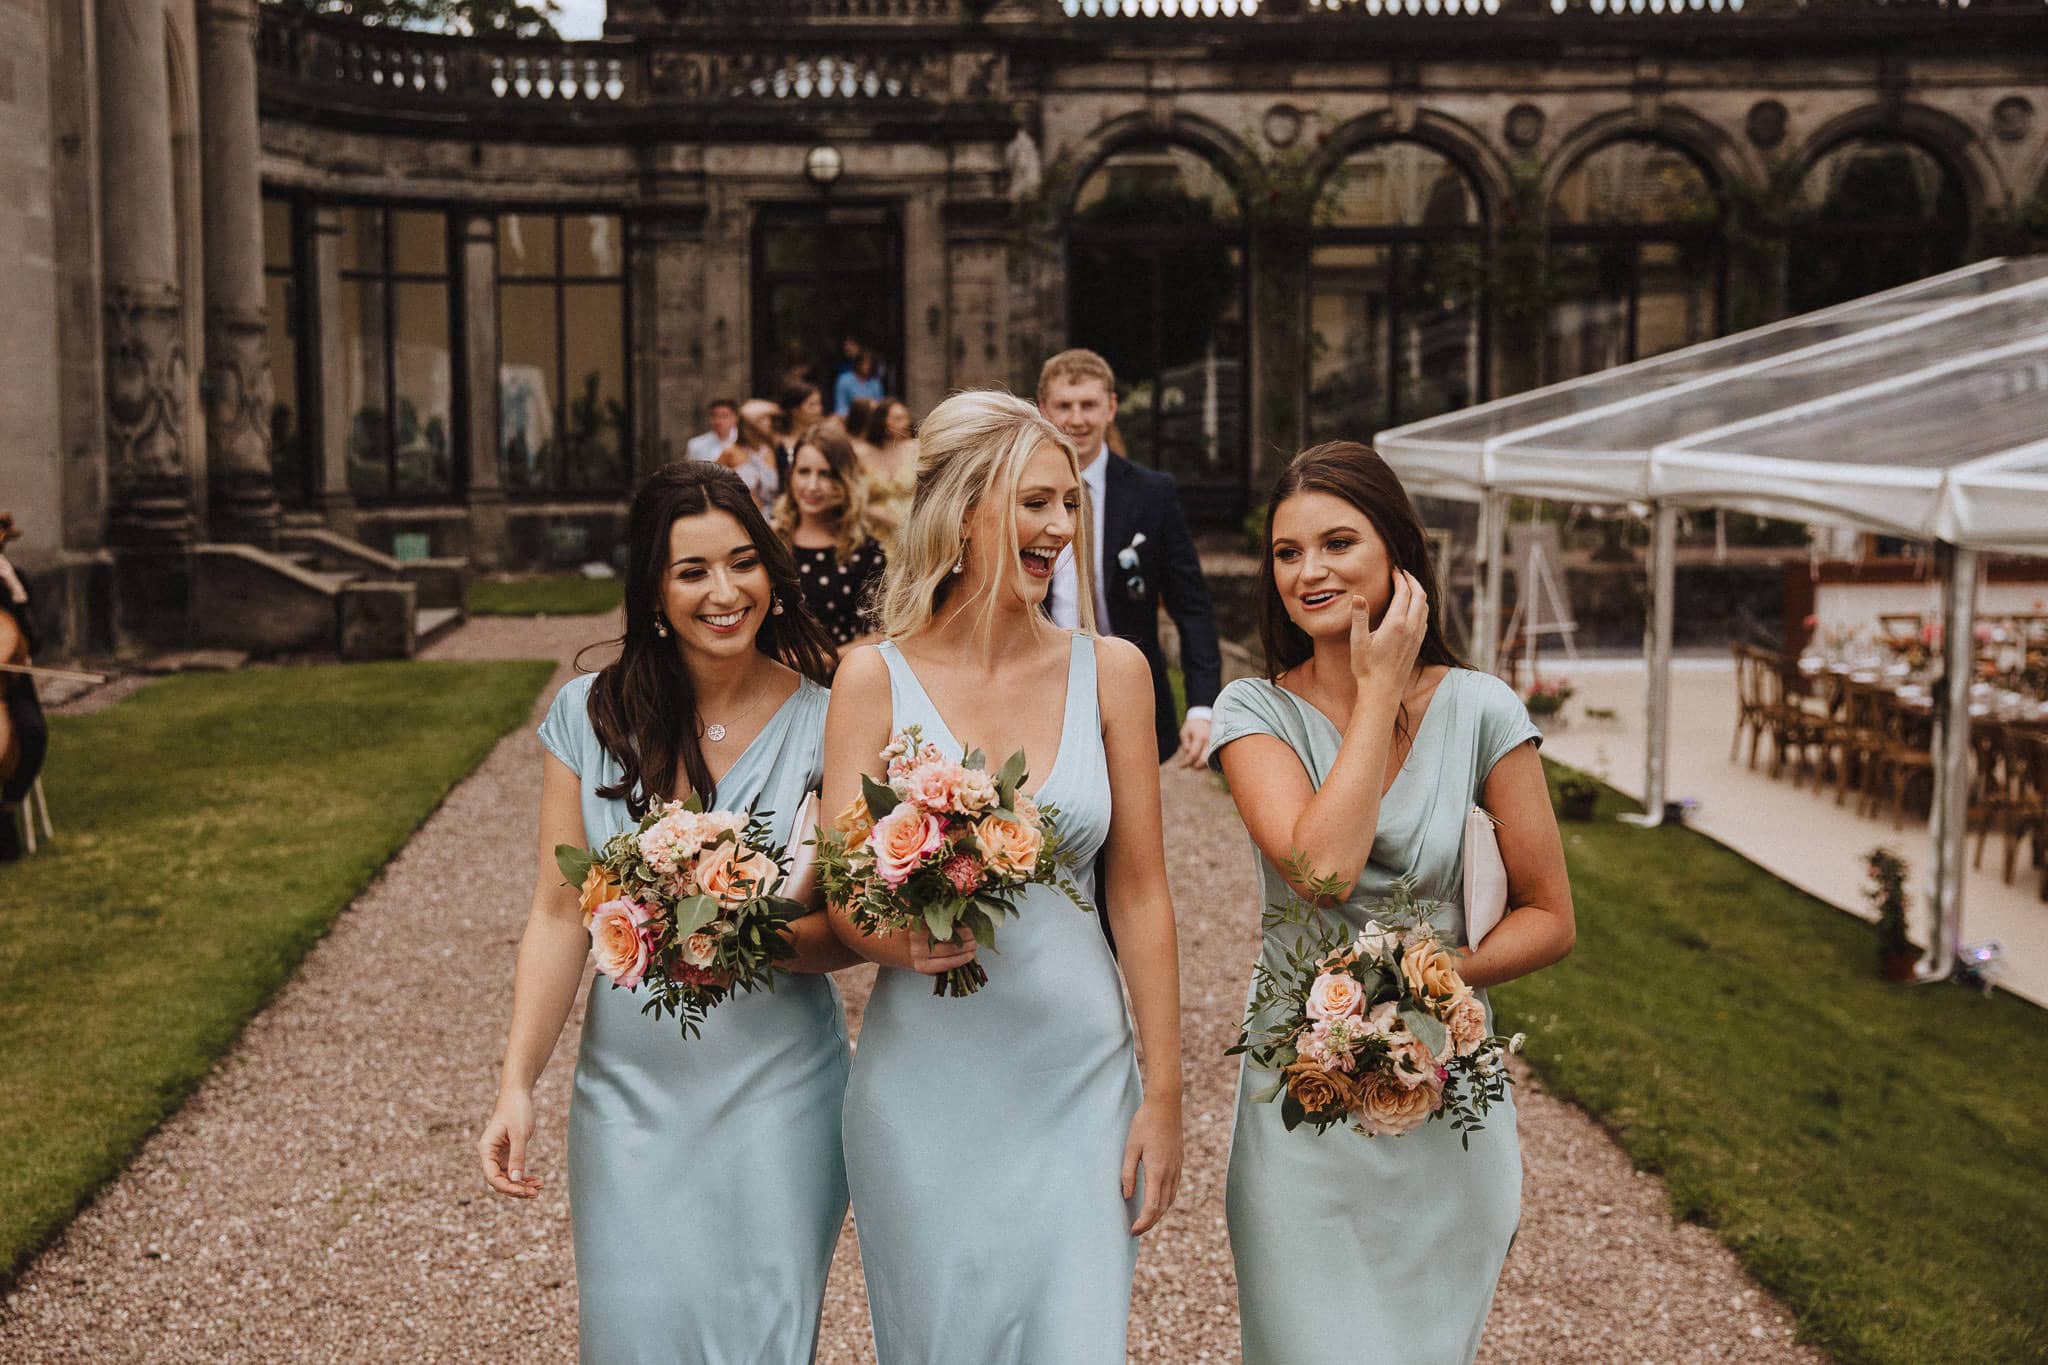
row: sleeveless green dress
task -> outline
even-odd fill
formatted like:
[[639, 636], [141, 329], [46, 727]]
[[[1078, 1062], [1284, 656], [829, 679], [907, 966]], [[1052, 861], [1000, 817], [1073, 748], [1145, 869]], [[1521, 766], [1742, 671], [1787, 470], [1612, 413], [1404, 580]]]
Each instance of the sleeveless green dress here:
[[[840, 1000], [827, 976], [795, 975], [778, 979], [774, 992], [740, 993], [710, 1011], [699, 1036], [684, 1042], [677, 1021], [641, 1013], [646, 996], [596, 979], [590, 988], [569, 1118], [568, 1175], [579, 1299], [581, 1359], [591, 1365], [800, 1365], [814, 1359], [826, 1275], [848, 1203], [839, 1122], [849, 1058]], [[805, 678], [717, 785], [717, 808], [771, 812], [774, 838], [787, 845], [804, 796], [819, 785], [828, 690]], [[619, 766], [597, 741], [586, 711], [593, 674], [564, 685], [539, 731], [544, 745], [580, 776], [586, 840], [595, 848], [631, 823], [624, 800], [598, 798], [593, 789], [618, 780]]]
[[[1241, 1069], [1226, 1192], [1227, 1220], [1239, 1286], [1244, 1365], [1297, 1365], [1335, 1353], [1358, 1365], [1452, 1365], [1475, 1358], [1499, 1274], [1519, 1220], [1522, 1174], [1512, 1105], [1494, 1106], [1466, 1151], [1447, 1122], [1435, 1121], [1401, 1138], [1363, 1138], [1347, 1128], [1284, 1130], [1280, 1104], [1247, 1102], [1272, 1077]], [[1403, 874], [1415, 878], [1417, 896], [1450, 903], [1437, 925], [1463, 944], [1462, 851], [1464, 822], [1495, 763], [1519, 744], [1541, 739], [1520, 699], [1498, 677], [1459, 668], [1445, 676], [1420, 721], [1410, 753], [1382, 802], [1374, 846], [1348, 901], [1332, 911], [1358, 930]], [[1209, 760], [1220, 772], [1219, 751], [1249, 734], [1273, 734], [1292, 748], [1319, 787], [1342, 744], [1339, 730], [1308, 702], [1264, 679], [1240, 679], [1224, 689], [1214, 708]], [[1280, 873], [1254, 850], [1260, 872], [1261, 907], [1293, 896]], [[1268, 931], [1261, 955], [1269, 964], [1281, 960], [1295, 930]]]

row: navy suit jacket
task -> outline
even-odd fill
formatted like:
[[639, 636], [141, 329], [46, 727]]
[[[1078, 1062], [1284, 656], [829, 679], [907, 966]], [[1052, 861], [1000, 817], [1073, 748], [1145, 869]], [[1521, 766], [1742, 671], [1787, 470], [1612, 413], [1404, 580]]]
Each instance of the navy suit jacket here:
[[[1158, 631], [1158, 611], [1162, 601], [1178, 629], [1187, 705], [1212, 706], [1221, 685], [1221, 659], [1213, 607], [1171, 475], [1137, 465], [1106, 451], [1103, 543], [1097, 548], [1102, 594], [1108, 603], [1111, 620], [1097, 623], [1099, 631], [1132, 641], [1144, 653], [1153, 675], [1158, 743], [1162, 761], [1179, 747], [1179, 729]], [[1136, 566], [1126, 567], [1120, 561], [1126, 548], [1133, 548]]]

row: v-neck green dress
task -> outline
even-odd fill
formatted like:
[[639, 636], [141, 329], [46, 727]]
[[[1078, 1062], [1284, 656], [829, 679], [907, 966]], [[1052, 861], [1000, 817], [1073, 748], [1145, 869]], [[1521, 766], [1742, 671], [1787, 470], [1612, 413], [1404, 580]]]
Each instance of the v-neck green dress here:
[[[677, 1021], [641, 1013], [647, 996], [594, 979], [590, 988], [569, 1118], [568, 1171], [578, 1288], [581, 1360], [606, 1365], [801, 1365], [814, 1359], [826, 1275], [848, 1202], [839, 1127], [849, 1056], [840, 1001], [828, 977], [808, 974], [779, 978], [773, 992], [740, 993], [709, 1012], [699, 1036], [684, 1042]], [[788, 845], [804, 797], [819, 784], [828, 689], [804, 678], [719, 782], [717, 808], [770, 812], [774, 839]], [[632, 823], [624, 800], [599, 798], [594, 788], [619, 780], [619, 764], [597, 741], [586, 708], [594, 674], [564, 685], [539, 732], [545, 746], [579, 775], [586, 839], [595, 848]]]
[[[1247, 1101], [1273, 1078], [1241, 1068], [1227, 1182], [1227, 1220], [1239, 1286], [1243, 1360], [1249, 1365], [1295, 1365], [1337, 1353], [1360, 1365], [1452, 1365], [1474, 1359], [1503, 1262], [1520, 1218], [1521, 1167], [1512, 1105], [1494, 1106], [1465, 1151], [1458, 1132], [1440, 1120], [1399, 1138], [1364, 1138], [1346, 1128], [1284, 1130], [1280, 1104]], [[1456, 668], [1440, 684], [1418, 725], [1412, 749], [1383, 800], [1373, 848], [1348, 900], [1331, 911], [1357, 930], [1403, 874], [1415, 879], [1417, 896], [1449, 904], [1437, 922], [1455, 943], [1463, 943], [1462, 848], [1464, 821], [1496, 762], [1521, 743], [1541, 740], [1523, 705], [1506, 684], [1491, 675]], [[1225, 688], [1214, 706], [1209, 762], [1220, 770], [1220, 750], [1249, 734], [1270, 734], [1289, 744], [1318, 788], [1342, 745], [1339, 729], [1310, 703], [1264, 679], [1241, 679]], [[1262, 907], [1293, 896], [1280, 872], [1254, 850], [1259, 867]], [[1261, 960], [1277, 965], [1299, 931], [1285, 929], [1266, 933]]]

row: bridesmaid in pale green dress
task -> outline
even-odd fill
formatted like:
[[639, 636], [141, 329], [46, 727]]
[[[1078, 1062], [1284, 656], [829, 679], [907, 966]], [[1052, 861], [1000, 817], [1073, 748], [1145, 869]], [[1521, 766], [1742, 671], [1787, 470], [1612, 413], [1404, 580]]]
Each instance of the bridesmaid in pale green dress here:
[[[1403, 875], [1414, 880], [1417, 896], [1447, 903], [1437, 927], [1463, 945], [1462, 839], [1467, 813], [1478, 803], [1494, 815], [1509, 882], [1509, 914], [1459, 965], [1466, 982], [1480, 989], [1559, 961], [1574, 942], [1573, 911], [1564, 858], [1525, 706], [1500, 679], [1461, 668], [1440, 634], [1423, 531], [1394, 473], [1366, 446], [1339, 441], [1302, 453], [1281, 476], [1269, 506], [1267, 549], [1260, 574], [1261, 628], [1270, 677], [1232, 682], [1214, 707], [1210, 760], [1225, 776], [1258, 855], [1262, 907], [1301, 890], [1282, 869], [1293, 855], [1344, 882], [1342, 901], [1326, 908], [1356, 930]], [[1249, 1101], [1271, 1078], [1241, 1072], [1227, 1184], [1227, 1217], [1239, 1287], [1245, 1365], [1292, 1365], [1333, 1355], [1367, 1365], [1450, 1365], [1473, 1360], [1520, 1211], [1521, 1169], [1512, 1105], [1495, 1105], [1465, 1151], [1460, 1134], [1439, 1120], [1401, 1137], [1364, 1138], [1348, 1129], [1284, 1131], [1279, 1104]], [[1268, 932], [1261, 960], [1278, 966], [1299, 931]]]
[[[589, 993], [569, 1120], [568, 1170], [584, 1362], [799, 1365], [814, 1358], [826, 1273], [848, 1202], [838, 1124], [849, 1058], [838, 996], [824, 973], [854, 962], [818, 912], [793, 923], [794, 977], [715, 1006], [696, 1037], [684, 1042], [677, 1021], [641, 1013], [646, 997], [596, 980]], [[735, 474], [712, 464], [668, 465], [637, 494], [630, 514], [625, 633], [620, 661], [563, 687], [540, 728], [544, 757], [538, 886], [521, 946], [499, 1099], [478, 1146], [488, 1184], [504, 1195], [531, 1199], [543, 1185], [528, 1148], [534, 1126], [532, 1092], [590, 967], [577, 889], [560, 885], [555, 845], [599, 846], [656, 803], [697, 793], [708, 808], [770, 812], [774, 838], [796, 853], [809, 828], [798, 819], [819, 781], [830, 642], [806, 612], [794, 565]], [[808, 898], [806, 873], [791, 892]]]
[[[1041, 610], [1055, 561], [1088, 523], [1073, 447], [1033, 406], [1004, 393], [968, 392], [942, 402], [922, 428], [924, 463], [911, 512], [890, 559], [882, 614], [887, 643], [850, 652], [837, 675], [828, 726], [824, 810], [837, 812], [860, 791], [860, 775], [882, 776], [879, 756], [893, 729], [913, 723], [952, 756], [978, 746], [997, 764], [1021, 748], [1029, 763], [1028, 791], [1054, 807], [1082, 892], [1092, 897], [1095, 853], [1104, 850], [1122, 975], [1093, 916], [1050, 887], [1030, 887], [983, 958], [989, 981], [968, 998], [935, 998], [929, 976], [975, 959], [983, 948], [910, 931], [866, 939], [834, 913], [847, 943], [883, 966], [866, 1010], [845, 1106], [844, 1135], [850, 1187], [880, 1365], [1122, 1365], [1138, 1239], [1172, 1203], [1182, 1158], [1176, 938], [1166, 878], [1149, 669], [1130, 644], [1056, 628]], [[1142, 1088], [1134, 1047], [1133, 1014], [1144, 1057]]]

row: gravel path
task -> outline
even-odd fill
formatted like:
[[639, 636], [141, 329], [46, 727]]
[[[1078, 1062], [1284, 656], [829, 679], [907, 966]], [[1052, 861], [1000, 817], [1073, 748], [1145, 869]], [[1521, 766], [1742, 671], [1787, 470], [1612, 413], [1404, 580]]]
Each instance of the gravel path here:
[[[513, 958], [531, 887], [539, 747], [527, 728], [506, 738], [350, 910], [205, 1085], [30, 1271], [0, 1309], [0, 1358], [11, 1362], [573, 1360], [576, 1311], [561, 1139], [578, 1013], [538, 1093], [543, 1123], [534, 1163], [552, 1183], [531, 1205], [495, 1199], [477, 1177], [471, 1144], [494, 1091]], [[1790, 1341], [1791, 1320], [1702, 1228], [1672, 1222], [1660, 1183], [1639, 1173], [1593, 1121], [1525, 1082], [1519, 1098], [1527, 1175], [1523, 1226], [1500, 1287], [1482, 1359], [1489, 1362], [1820, 1361]], [[1234, 1067], [1219, 1055], [1231, 1039], [1256, 935], [1250, 857], [1228, 799], [1205, 774], [1167, 773], [1169, 855], [1182, 930], [1189, 1154], [1179, 1204], [1140, 1256], [1129, 1348], [1134, 1360], [1235, 1361], [1236, 1315], [1222, 1201]], [[562, 658], [605, 631], [603, 619], [512, 620], [478, 619], [431, 651], [439, 658]], [[848, 1230], [826, 1304], [822, 1362], [871, 1362], [854, 1242]], [[846, 973], [849, 1006], [865, 1000], [867, 976]]]

